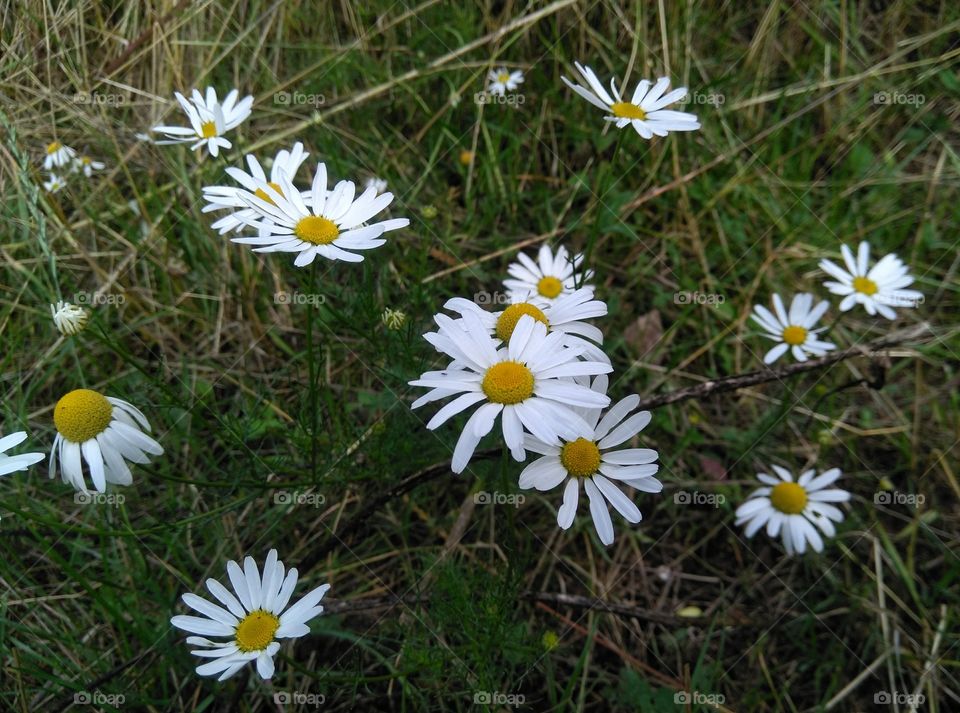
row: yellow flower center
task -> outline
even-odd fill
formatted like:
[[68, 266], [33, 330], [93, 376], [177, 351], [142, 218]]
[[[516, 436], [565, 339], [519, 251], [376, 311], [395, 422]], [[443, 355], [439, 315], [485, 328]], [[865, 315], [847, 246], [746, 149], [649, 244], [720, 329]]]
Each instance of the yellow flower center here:
[[491, 402], [506, 404], [515, 404], [523, 401], [533, 395], [534, 385], [534, 375], [524, 364], [513, 361], [505, 361], [496, 364], [487, 369], [482, 382], [482, 390]]
[[853, 286], [856, 291], [871, 297], [878, 291], [878, 287], [876, 283], [868, 278], [864, 277], [855, 277], [853, 281]]
[[463, 150], [459, 155], [459, 161], [462, 165], [467, 166], [473, 162], [474, 158], [474, 152], [467, 150]]
[[53, 154], [62, 148], [62, 144], [56, 141], [49, 144], [46, 148], [46, 152], [49, 156]]
[[799, 514], [803, 511], [807, 503], [807, 494], [804, 488], [798, 484], [793, 482], [782, 482], [773, 487], [770, 496], [771, 502], [774, 508], [783, 513], [788, 514]]
[[500, 72], [497, 77], [497, 81], [502, 84], [506, 84], [510, 78], [510, 74], [506, 72]]
[[217, 136], [216, 122], [212, 121], [206, 121], [201, 126], [201, 136], [206, 139], [212, 138]]
[[561, 450], [560, 457], [561, 463], [571, 476], [583, 478], [591, 476], [599, 469], [601, 460], [600, 451], [594, 442], [581, 437], [574, 441], [566, 443]]
[[782, 337], [784, 342], [792, 346], [798, 346], [805, 343], [807, 335], [807, 330], [803, 327], [795, 325], [790, 325], [783, 330]]
[[[273, 205], [275, 205], [274, 201], [262, 188], [256, 188], [255, 194], [257, 197]], [[269, 186], [283, 197], [283, 193], [278, 183], [273, 182], [268, 182]]]
[[339, 235], [339, 230], [334, 222], [326, 218], [319, 216], [308, 216], [299, 220], [294, 229], [296, 236], [302, 240], [318, 245], [326, 245], [332, 243]]
[[111, 422], [113, 408], [109, 401], [100, 393], [86, 389], [78, 389], [68, 393], [59, 400], [54, 411], [54, 422], [59, 433], [70, 442], [82, 443], [94, 438], [105, 430]]
[[236, 627], [236, 643], [241, 652], [261, 651], [267, 648], [274, 639], [275, 633], [279, 627], [280, 621], [276, 616], [262, 609], [258, 609], [245, 616]]
[[646, 112], [636, 105], [629, 102], [618, 102], [611, 105], [611, 110], [614, 115], [619, 118], [625, 118], [633, 120], [642, 120], [646, 118]]
[[502, 312], [496, 323], [496, 335], [505, 342], [509, 341], [518, 322], [524, 315], [528, 315], [532, 317], [537, 321], [549, 326], [549, 321], [542, 311], [533, 305], [528, 303], [517, 303], [510, 306]]
[[85, 166], [90, 164], [92, 163], [92, 159], [86, 156], [84, 156], [80, 158], [80, 163]]
[[552, 299], [556, 297], [561, 293], [563, 286], [562, 282], [557, 277], [547, 276], [540, 279], [537, 285], [537, 288], [540, 295], [549, 299]]

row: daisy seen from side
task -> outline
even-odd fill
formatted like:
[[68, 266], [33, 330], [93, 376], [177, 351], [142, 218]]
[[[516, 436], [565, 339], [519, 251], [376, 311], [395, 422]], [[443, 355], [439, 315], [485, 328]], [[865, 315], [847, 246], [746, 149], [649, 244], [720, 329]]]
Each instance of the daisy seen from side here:
[[593, 288], [582, 288], [567, 294], [562, 294], [552, 301], [529, 297], [525, 300], [515, 300], [501, 312], [489, 312], [472, 301], [462, 298], [454, 298], [447, 301], [443, 308], [458, 313], [461, 317], [468, 312], [476, 314], [490, 335], [504, 343], [508, 342], [521, 317], [527, 315], [547, 326], [547, 332], [560, 332], [566, 335], [565, 344], [569, 346], [580, 345], [583, 349], [581, 357], [589, 361], [609, 362], [609, 357], [596, 345], [604, 343], [602, 330], [582, 320], [605, 316], [608, 312], [607, 306], [603, 301], [595, 299]]
[[68, 302], [58, 301], [55, 305], [51, 303], [50, 308], [53, 321], [57, 329], [62, 335], [69, 336], [76, 335], [84, 329], [90, 316], [88, 310], [81, 306], [74, 305]]
[[54, 410], [54, 420], [57, 430], [49, 461], [49, 476], [53, 479], [59, 466], [62, 480], [81, 492], [88, 493], [83, 463], [96, 491], [105, 493], [107, 483], [131, 485], [132, 475], [126, 461], [143, 464], [149, 463], [148, 455], [158, 456], [164, 452], [162, 446], [148, 434], [151, 426], [141, 411], [126, 401], [106, 396], [91, 389], [77, 389], [66, 394], [58, 402]]
[[609, 94], [591, 67], [578, 63], [574, 63], [587, 86], [572, 82], [565, 77], [560, 77], [574, 92], [596, 107], [607, 112], [606, 121], [614, 122], [618, 130], [630, 125], [643, 139], [651, 139], [654, 135], [664, 137], [674, 131], [692, 131], [700, 128], [700, 123], [694, 114], [664, 108], [685, 98], [688, 90], [684, 87], [668, 91], [671, 81], [666, 77], [660, 77], [655, 83], [645, 79], [639, 82], [629, 100], [622, 98], [615, 85], [615, 79], [611, 78]]
[[58, 192], [66, 186], [66, 182], [58, 175], [51, 172], [48, 176], [48, 180], [44, 181], [42, 185], [45, 191], [52, 193]]
[[61, 168], [68, 167], [77, 155], [75, 150], [65, 145], [59, 141], [54, 141], [46, 146], [43, 168], [49, 171], [55, 168]]
[[233, 143], [223, 135], [238, 126], [250, 116], [253, 100], [253, 96], [247, 96], [238, 101], [239, 93], [237, 89], [231, 90], [221, 103], [214, 88], [208, 86], [205, 95], [194, 89], [189, 100], [177, 91], [175, 95], [176, 99], [187, 116], [190, 123], [189, 127], [166, 125], [159, 125], [152, 128], [153, 132], [164, 135], [167, 139], [154, 141], [160, 145], [187, 143], [192, 143], [191, 150], [206, 147], [211, 156], [217, 157], [221, 148], [230, 149]]
[[71, 168], [72, 171], [81, 173], [88, 178], [92, 177], [94, 172], [103, 170], [105, 166], [104, 162], [96, 161], [86, 155], [77, 157], [72, 163]]
[[917, 290], [904, 289], [914, 282], [907, 265], [894, 254], [888, 254], [879, 260], [872, 268], [869, 264], [870, 248], [869, 242], [863, 241], [859, 244], [856, 258], [846, 245], [841, 245], [841, 251], [846, 270], [828, 259], [820, 260], [819, 267], [834, 279], [823, 283], [832, 294], [844, 296], [838, 308], [845, 313], [860, 303], [871, 317], [877, 313], [891, 320], [897, 317], [893, 307], [916, 307], [923, 299], [923, 294]]
[[[240, 194], [246, 192], [251, 193], [264, 200], [269, 200], [269, 196], [258, 187], [259, 182], [266, 182], [275, 190], [282, 192], [279, 182], [280, 175], [284, 173], [292, 182], [303, 163], [309, 156], [301, 142], [297, 142], [290, 150], [284, 149], [278, 152], [272, 162], [269, 179], [257, 158], [251, 154], [246, 155], [249, 172], [233, 166], [226, 169], [227, 174], [243, 187], [214, 185], [203, 187], [203, 196], [207, 203], [202, 209], [204, 213], [221, 210], [230, 210], [231, 212], [213, 223], [211, 227], [222, 235], [232, 231], [239, 231], [247, 225], [246, 221], [260, 219], [261, 214], [242, 199]], [[310, 201], [311, 191], [304, 191], [300, 194], [305, 204]]]

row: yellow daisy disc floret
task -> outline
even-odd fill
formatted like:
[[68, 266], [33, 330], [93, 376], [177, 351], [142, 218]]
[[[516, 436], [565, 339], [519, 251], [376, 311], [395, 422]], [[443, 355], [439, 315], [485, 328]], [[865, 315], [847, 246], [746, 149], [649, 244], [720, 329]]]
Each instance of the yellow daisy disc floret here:
[[294, 232], [298, 238], [307, 242], [317, 245], [326, 245], [332, 243], [339, 235], [339, 230], [337, 226], [333, 221], [321, 216], [308, 216], [299, 220], [294, 228]]
[[570, 475], [583, 478], [593, 475], [599, 468], [601, 460], [600, 451], [594, 442], [581, 437], [574, 441], [567, 443], [562, 447], [560, 457], [561, 463]]
[[507, 405], [519, 403], [530, 397], [533, 393], [534, 387], [534, 375], [524, 364], [513, 361], [505, 361], [493, 365], [486, 372], [482, 381], [482, 389], [490, 401]]
[[54, 421], [59, 433], [70, 442], [82, 443], [96, 437], [108, 427], [112, 419], [113, 407], [105, 396], [95, 391], [86, 389], [78, 389], [68, 393], [59, 400], [54, 411]]
[[784, 342], [792, 346], [798, 346], [805, 343], [807, 336], [807, 331], [804, 327], [795, 325], [789, 325], [783, 331], [782, 336]]
[[537, 321], [549, 326], [549, 321], [542, 311], [534, 305], [527, 303], [518, 303], [509, 306], [501, 314], [497, 320], [496, 327], [496, 335], [505, 342], [509, 341], [518, 322], [524, 315], [528, 315], [532, 317]]
[[550, 276], [545, 276], [538, 281], [537, 288], [540, 295], [549, 299], [555, 298], [561, 293], [563, 286], [561, 280], [556, 277]]
[[280, 621], [276, 616], [262, 609], [258, 609], [250, 613], [241, 620], [237, 626], [236, 633], [236, 643], [241, 652], [263, 651], [273, 641], [275, 633], [279, 627]]
[[806, 490], [798, 484], [793, 482], [783, 482], [774, 486], [770, 494], [770, 499], [774, 508], [783, 513], [788, 514], [798, 514], [803, 512], [806, 506], [808, 500]]

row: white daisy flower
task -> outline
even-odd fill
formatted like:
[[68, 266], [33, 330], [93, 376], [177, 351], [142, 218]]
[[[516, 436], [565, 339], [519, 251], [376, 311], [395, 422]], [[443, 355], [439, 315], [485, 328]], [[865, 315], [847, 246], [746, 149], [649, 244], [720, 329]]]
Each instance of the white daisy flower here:
[[515, 91], [524, 80], [523, 72], [519, 70], [511, 71], [504, 67], [496, 69], [491, 69], [488, 74], [487, 78], [489, 83], [487, 90], [490, 94], [503, 96], [508, 91]]
[[[290, 150], [280, 150], [273, 160], [269, 181], [257, 158], [250, 153], [246, 157], [250, 173], [234, 167], [226, 168], [227, 173], [243, 187], [243, 189], [233, 186], [208, 186], [203, 188], [203, 197], [208, 203], [202, 209], [203, 213], [226, 209], [235, 209], [231, 213], [213, 223], [211, 227], [222, 234], [242, 229], [248, 220], [257, 220], [260, 216], [259, 212], [247, 206], [240, 196], [244, 189], [265, 200], [269, 200], [267, 194], [257, 187], [257, 181], [267, 182], [274, 190], [281, 191], [278, 181], [281, 172], [293, 181], [303, 162], [309, 157], [301, 142], [297, 142]], [[305, 203], [310, 201], [311, 191], [303, 191], [301, 195]]]
[[105, 396], [93, 390], [78, 389], [68, 393], [59, 400], [54, 410], [54, 421], [58, 431], [50, 454], [49, 475], [53, 479], [59, 461], [62, 480], [81, 492], [87, 493], [82, 461], [86, 462], [88, 472], [96, 491], [104, 493], [108, 482], [120, 485], [131, 485], [132, 475], [125, 461], [148, 464], [147, 454], [162, 455], [163, 447], [143, 431], [150, 432], [150, 426], [144, 415], [135, 407], [123, 400]]
[[260, 220], [247, 220], [248, 225], [259, 229], [259, 236], [232, 238], [235, 243], [255, 245], [254, 252], [298, 252], [294, 264], [298, 267], [309, 266], [318, 255], [328, 259], [361, 262], [364, 256], [351, 251], [367, 250], [383, 245], [386, 241], [380, 237], [386, 232], [405, 227], [410, 223], [406, 218], [390, 219], [367, 225], [367, 221], [389, 206], [395, 196], [389, 192], [378, 195], [375, 188], [369, 187], [355, 200], [356, 187], [352, 181], [339, 181], [331, 191], [327, 191], [327, 171], [324, 163], [319, 163], [314, 177], [310, 199], [306, 201], [282, 171], [278, 175], [281, 191], [276, 190], [265, 181], [256, 181], [257, 187], [266, 194], [266, 200], [246, 191], [237, 192], [241, 199], [260, 216]]
[[66, 182], [61, 177], [54, 173], [50, 173], [47, 181], [44, 181], [42, 185], [45, 191], [52, 193], [56, 193], [66, 186]]
[[41, 461], [44, 457], [44, 453], [27, 453], [16, 455], [6, 455], [6, 451], [21, 444], [27, 437], [27, 432], [20, 431], [0, 438], [0, 476], [6, 475], [14, 472], [26, 470], [29, 466]]
[[54, 305], [50, 305], [51, 314], [56, 327], [60, 333], [66, 336], [76, 335], [84, 329], [89, 318], [89, 311], [84, 307], [73, 305], [68, 302], [59, 301]]
[[782, 529], [783, 544], [788, 554], [803, 553], [808, 543], [817, 553], [823, 550], [823, 540], [817, 528], [827, 537], [833, 537], [836, 531], [834, 524], [843, 522], [843, 511], [830, 503], [843, 502], [850, 500], [850, 492], [836, 488], [828, 489], [841, 475], [840, 468], [829, 469], [815, 478], [815, 469], [806, 470], [795, 483], [792, 474], [784, 468], [774, 465], [773, 469], [779, 478], [760, 472], [757, 477], [765, 486], [754, 491], [736, 511], [736, 526], [746, 525], [745, 534], [749, 539], [765, 525], [768, 537], [779, 537]]
[[505, 279], [503, 283], [511, 300], [523, 300], [534, 297], [548, 301], [552, 301], [563, 294], [569, 294], [582, 287], [587, 287], [585, 283], [593, 277], [593, 270], [578, 275], [577, 271], [583, 260], [583, 255], [578, 254], [571, 258], [564, 246], [560, 246], [555, 255], [545, 243], [540, 247], [536, 262], [524, 253], [517, 254], [518, 261], [508, 266], [508, 272], [511, 278]]
[[857, 303], [862, 304], [869, 315], [879, 314], [888, 319], [894, 319], [897, 315], [891, 307], [916, 307], [923, 298], [923, 294], [915, 290], [902, 289], [913, 283], [914, 279], [909, 273], [909, 268], [894, 254], [888, 254], [869, 269], [870, 246], [865, 240], [859, 244], [856, 260], [847, 245], [840, 246], [847, 271], [825, 258], [819, 264], [822, 270], [837, 280], [823, 283], [831, 293], [844, 296], [839, 307], [841, 311], [848, 311]]
[[76, 156], [76, 151], [58, 141], [54, 141], [46, 146], [46, 154], [43, 166], [48, 171], [54, 168], [60, 168], [67, 167], [73, 160]]
[[[544, 456], [530, 463], [521, 473], [519, 483], [521, 489], [550, 490], [565, 482], [563, 501], [557, 516], [558, 525], [565, 530], [571, 526], [578, 506], [581, 481], [588, 497], [590, 512], [599, 538], [605, 546], [614, 542], [613, 524], [607, 506], [608, 501], [630, 524], [641, 521], [641, 513], [634, 503], [613, 481], [628, 485], [644, 492], [660, 493], [663, 485], [654, 476], [660, 467], [654, 462], [658, 457], [657, 451], [646, 448], [624, 448], [613, 450], [639, 433], [651, 420], [650, 411], [643, 411], [630, 415], [638, 406], [640, 397], [633, 395], [623, 399], [609, 409], [601, 420], [602, 408], [576, 408], [586, 427], [582, 428], [575, 439], [565, 439], [559, 444], [546, 443], [529, 434], [525, 437], [525, 447]], [[606, 374], [594, 378], [592, 389], [598, 393], [605, 393], [608, 385]]]
[[[242, 570], [237, 561], [228, 561], [226, 569], [234, 594], [212, 577], [206, 581], [207, 588], [221, 606], [195, 594], [187, 593], [182, 596], [183, 602], [204, 616], [178, 615], [171, 617], [171, 624], [179, 629], [201, 636], [190, 636], [185, 640], [188, 645], [201, 647], [190, 652], [196, 656], [214, 659], [197, 667], [196, 672], [202, 676], [218, 676], [218, 682], [230, 678], [246, 664], [255, 660], [258, 674], [264, 679], [271, 679], [275, 669], [273, 658], [282, 646], [277, 639], [298, 638], [311, 632], [307, 623], [325, 610], [319, 603], [331, 585], [324, 584], [312, 590], [292, 606], [287, 607], [298, 581], [298, 570], [292, 567], [287, 573], [274, 548], [268, 554], [261, 575], [253, 558], [246, 556]], [[215, 637], [223, 641], [213, 641], [205, 637]]]
[[432, 389], [412, 404], [414, 409], [427, 403], [460, 394], [437, 412], [427, 425], [430, 430], [437, 428], [455, 415], [479, 403], [465, 425], [454, 451], [451, 470], [456, 473], [463, 472], [480, 440], [491, 431], [498, 415], [502, 414], [502, 430], [505, 442], [516, 461], [525, 460], [524, 428], [547, 444], [558, 444], [561, 436], [572, 439], [587, 425], [570, 407], [581, 406], [599, 408], [609, 404], [609, 397], [567, 379], [572, 377], [612, 372], [611, 364], [577, 360], [583, 348], [563, 346], [564, 334], [560, 332], [547, 334], [546, 326], [528, 315], [521, 316], [506, 346], [499, 348], [477, 315], [468, 310], [461, 320], [455, 321], [443, 314], [434, 315], [440, 330], [423, 335], [435, 348], [454, 358], [446, 370], [428, 372], [409, 384]]
[[765, 330], [764, 336], [779, 343], [767, 352], [763, 360], [765, 364], [773, 363], [789, 350], [797, 361], [806, 361], [808, 356], [819, 357], [836, 348], [835, 344], [817, 339], [817, 334], [827, 328], [814, 329], [814, 327], [829, 307], [829, 302], [824, 300], [813, 307], [813, 295], [806, 293], [794, 295], [788, 314], [778, 293], [773, 295], [774, 314], [761, 305], [755, 305], [751, 318]]
[[660, 77], [651, 89], [651, 81], [643, 80], [638, 84], [629, 101], [625, 101], [617, 90], [614, 77], [610, 83], [612, 98], [590, 67], [575, 63], [576, 68], [589, 86], [588, 88], [561, 77], [564, 82], [579, 95], [595, 106], [611, 113], [604, 120], [614, 122], [618, 130], [630, 125], [645, 139], [650, 139], [655, 135], [664, 137], [673, 131], [692, 131], [701, 128], [697, 118], [694, 114], [664, 109], [668, 105], [681, 100], [687, 95], [687, 88], [683, 87], [666, 92], [670, 85], [669, 77]]
[[588, 361], [609, 362], [609, 358], [596, 344], [603, 344], [603, 334], [600, 329], [581, 320], [608, 315], [607, 304], [594, 298], [593, 288], [583, 288], [568, 294], [562, 294], [552, 301], [530, 297], [526, 300], [514, 300], [512, 304], [501, 312], [489, 312], [470, 300], [462, 298], [454, 298], [445, 303], [444, 308], [462, 315], [469, 311], [476, 314], [489, 334], [497, 338], [499, 344], [508, 342], [518, 322], [524, 314], [547, 326], [547, 332], [561, 332], [567, 336], [563, 343], [568, 346], [579, 345], [583, 350], [582, 357]]
[[364, 188], [368, 189], [372, 187], [379, 193], [382, 193], [386, 191], [388, 184], [386, 180], [375, 176], [369, 178], [365, 181]]
[[105, 166], [104, 162], [95, 161], [87, 156], [80, 156], [73, 161], [70, 170], [82, 172], [84, 176], [88, 178], [92, 177], [93, 172], [103, 170]]
[[219, 154], [220, 147], [230, 149], [233, 144], [222, 135], [235, 128], [249, 117], [254, 97], [248, 96], [238, 102], [239, 93], [238, 89], [232, 89], [221, 104], [218, 100], [216, 90], [212, 87], [208, 87], [205, 96], [194, 88], [190, 101], [177, 91], [175, 96], [191, 123], [190, 127], [158, 125], [150, 130], [167, 136], [167, 140], [159, 140], [154, 143], [161, 145], [193, 142], [191, 150], [206, 146], [210, 154], [215, 157]]

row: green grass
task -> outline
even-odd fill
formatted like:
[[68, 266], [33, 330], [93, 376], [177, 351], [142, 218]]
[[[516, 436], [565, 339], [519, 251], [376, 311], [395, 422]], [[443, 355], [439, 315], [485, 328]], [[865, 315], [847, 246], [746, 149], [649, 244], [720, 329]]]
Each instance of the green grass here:
[[[193, 3], [173, 13], [170, 3], [25, 3], [3, 13], [0, 283], [0, 433], [28, 429], [30, 450], [47, 450], [53, 438], [52, 408], [63, 392], [84, 386], [129, 399], [146, 411], [167, 453], [135, 471], [121, 507], [76, 505], [70, 486], [46, 478], [43, 464], [0, 482], [1, 708], [14, 711], [73, 709], [76, 692], [125, 696], [119, 710], [275, 710], [274, 691], [324, 695], [323, 710], [499, 710], [474, 703], [478, 691], [525, 697], [519, 710], [678, 711], [677, 691], [723, 697], [723, 711], [895, 710], [874, 701], [881, 691], [924, 694], [923, 711], [954, 711], [958, 705], [958, 437], [957, 239], [960, 12], [954, 2], [632, 3], [266, 3], [244, 3]], [[584, 508], [566, 534], [555, 523], [559, 493], [530, 494], [520, 507], [474, 504], [475, 491], [516, 494], [519, 470], [492, 435], [461, 477], [447, 467], [463, 417], [431, 434], [407, 382], [440, 361], [421, 336], [447, 298], [496, 291], [516, 253], [545, 241], [585, 251], [611, 315], [599, 321], [614, 368], [612, 397], [656, 393], [758, 368], [766, 346], [746, 318], [775, 291], [825, 294], [817, 262], [862, 239], [909, 262], [926, 303], [900, 314], [896, 327], [928, 321], [933, 337], [878, 360], [854, 359], [797, 378], [657, 409], [643, 443], [661, 452], [663, 495], [638, 494], [643, 523], [630, 529], [614, 514], [617, 542], [604, 549]], [[256, 255], [212, 232], [200, 193], [253, 146], [265, 158], [298, 140], [338, 178], [384, 177], [398, 197], [391, 211], [412, 221], [359, 266], [323, 262], [299, 271], [287, 255]], [[314, 621], [311, 635], [283, 648], [270, 684], [247, 671], [222, 685], [203, 679], [169, 616], [186, 611], [178, 598], [247, 553], [261, 559], [271, 546], [301, 572], [300, 592], [330, 581], [330, 613]], [[854, 497], [839, 533], [821, 555], [790, 559], [762, 533], [747, 542], [732, 513], [768, 464], [842, 468]], [[717, 102], [693, 106], [703, 130], [646, 142], [629, 129], [619, 133], [561, 83], [576, 59], [628, 82], [664, 74]], [[154, 123], [181, 121], [172, 92], [209, 84], [255, 95], [254, 116], [231, 135], [235, 148], [217, 161], [134, 138]], [[40, 190], [43, 147], [55, 138], [107, 163], [106, 172], [51, 196]], [[48, 303], [100, 290], [123, 301], [98, 307], [86, 332], [62, 341], [49, 318]], [[520, 106], [476, 104], [491, 61], [525, 70]], [[846, 314], [831, 333], [842, 347], [865, 342], [892, 328], [858, 310]], [[635, 607], [639, 617], [535, 597], [538, 593], [575, 595]], [[725, 495], [719, 508], [678, 505], [672, 495], [681, 490]], [[922, 507], [873, 505], [881, 489], [924, 495]], [[677, 304], [680, 290], [722, 295], [720, 306]], [[277, 505], [284, 491], [322, 494], [321, 505]], [[275, 102], [280, 91], [324, 96], [317, 106]], [[323, 305], [276, 303], [279, 292], [322, 295]], [[379, 317], [387, 306], [408, 315], [402, 330], [387, 330]], [[923, 104], [877, 103], [876, 94], [922, 96]], [[663, 333], [630, 327], [656, 311]], [[686, 605], [703, 610], [696, 620], [674, 615]], [[462, 150], [476, 151], [469, 168], [457, 160]]]

